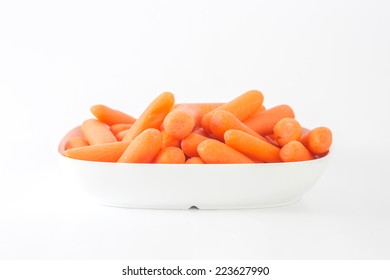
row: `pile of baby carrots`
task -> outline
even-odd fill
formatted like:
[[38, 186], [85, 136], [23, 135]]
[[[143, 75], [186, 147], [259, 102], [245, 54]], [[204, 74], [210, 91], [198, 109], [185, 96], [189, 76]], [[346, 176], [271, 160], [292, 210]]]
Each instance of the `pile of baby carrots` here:
[[264, 98], [263, 94], [257, 90], [251, 90], [226, 103], [187, 103], [175, 104], [175, 99], [173, 93], [165, 92], [156, 97], [145, 109], [139, 117], [135, 118], [123, 112], [104, 105], [95, 105], [90, 108], [94, 117], [83, 122], [81, 126], [82, 136], [73, 137], [67, 142], [63, 155], [75, 159], [93, 161], [130, 163], [201, 164], [258, 163], [291, 162], [310, 160], [318, 158], [327, 154], [332, 143], [332, 133], [328, 127], [317, 127], [311, 130], [304, 129], [296, 119], [293, 109], [287, 105], [280, 105], [266, 109], [263, 104]]

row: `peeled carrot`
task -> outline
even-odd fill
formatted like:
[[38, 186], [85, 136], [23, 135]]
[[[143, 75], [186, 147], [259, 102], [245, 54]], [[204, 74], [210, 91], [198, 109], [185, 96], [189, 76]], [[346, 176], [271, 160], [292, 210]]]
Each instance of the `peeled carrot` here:
[[233, 100], [211, 111], [204, 115], [201, 121], [201, 125], [205, 130], [206, 132], [210, 132], [209, 124], [215, 110], [223, 110], [228, 111], [238, 118], [241, 122], [247, 118], [255, 112], [260, 108], [262, 104], [264, 99], [263, 94], [259, 91], [255, 90], [251, 90], [239, 96]]
[[257, 161], [266, 162], [280, 162], [279, 152], [280, 150], [279, 148], [267, 142], [257, 138], [245, 132], [238, 130], [227, 130], [224, 135], [225, 143], [236, 150]]
[[125, 136], [129, 130], [130, 129], [126, 129], [126, 130], [121, 131], [115, 135], [115, 136], [118, 141], [122, 141]]
[[65, 146], [65, 150], [73, 148], [75, 148], [87, 146], [90, 145], [81, 137], [75, 136], [68, 141]]
[[181, 140], [173, 136], [168, 134], [163, 128], [161, 131], [163, 139], [163, 147], [180, 147]]
[[123, 139], [123, 141], [129, 141], [134, 140], [136, 136], [137, 136], [147, 128], [154, 128], [159, 129], [164, 119], [171, 109], [174, 104], [174, 95], [169, 92], [164, 92], [154, 99], [148, 106], [137, 120], [133, 124], [129, 131]]
[[214, 110], [221, 106], [225, 104], [226, 103], [180, 103], [175, 106], [175, 108], [184, 105], [192, 108], [195, 107], [197, 111], [198, 110], [200, 111], [202, 116], [213, 110]]
[[191, 134], [184, 138], [181, 142], [181, 148], [185, 154], [189, 157], [198, 157], [199, 155], [197, 149], [198, 146], [201, 142], [206, 140], [210, 138], [207, 137], [196, 133], [191, 133]]
[[258, 110], [253, 114], [255, 114], [265, 111], [266, 109], [264, 105], [260, 106]]
[[292, 162], [310, 160], [314, 159], [313, 155], [310, 152], [301, 142], [294, 140], [289, 142], [281, 148], [280, 153], [280, 157], [283, 162]]
[[224, 133], [228, 130], [235, 129], [243, 131], [253, 136], [261, 139], [267, 141], [265, 138], [254, 131], [247, 126], [231, 113], [227, 111], [221, 110], [216, 110], [212, 116], [209, 125], [210, 131], [215, 135], [217, 139], [223, 141], [224, 137]]
[[293, 118], [284, 118], [277, 122], [273, 129], [276, 142], [281, 146], [283, 146], [289, 142], [293, 140], [300, 140], [302, 133], [302, 128], [298, 121]]
[[115, 124], [110, 126], [110, 131], [115, 135], [116, 135], [120, 132], [124, 130], [130, 129], [129, 128], [133, 125], [131, 124], [124, 124], [120, 123], [122, 124]]
[[[150, 163], [157, 154], [162, 147], [162, 136], [161, 132], [157, 129], [153, 128], [148, 128], [139, 134], [130, 144], [119, 159], [118, 162], [127, 163]], [[121, 142], [127, 142], [126, 140]]]
[[280, 105], [275, 107], [274, 107], [259, 113], [257, 113], [244, 120], [243, 123], [259, 134], [264, 136], [273, 133], [273, 129], [277, 122], [283, 118], [294, 118], [295, 116], [293, 111], [291, 107], [287, 105]]
[[127, 124], [131, 124], [135, 122], [135, 118], [127, 114], [104, 105], [99, 104], [91, 107], [90, 111], [97, 119], [106, 124], [110, 126], [114, 124], [121, 124], [125, 123]]
[[241, 153], [227, 145], [217, 140], [213, 139], [209, 139], [204, 141], [199, 144], [197, 149], [200, 156], [203, 161], [207, 163], [217, 164], [240, 163], [254, 163], [253, 161]]
[[118, 160], [129, 145], [129, 142], [113, 142], [109, 143], [106, 143], [69, 149], [63, 152], [63, 155], [74, 159], [91, 161], [110, 162], [115, 162]]
[[161, 149], [153, 160], [153, 163], [172, 164], [181, 164], [185, 163], [186, 158], [183, 152], [180, 148], [176, 147], [167, 147]]
[[116, 142], [117, 140], [114, 135], [109, 129], [107, 125], [100, 121], [95, 119], [89, 119], [85, 121], [84, 121], [81, 126], [81, 130], [87, 142], [91, 145], [99, 144], [103, 143]]
[[200, 110], [194, 106], [180, 105], [168, 113], [163, 122], [164, 129], [166, 133], [176, 138], [182, 139], [190, 134], [193, 130], [196, 125], [200, 123], [201, 114]]
[[301, 140], [300, 140], [307, 149], [314, 154], [319, 155], [323, 154], [329, 151], [329, 149], [332, 143], [332, 133], [330, 129], [326, 127], [317, 127], [302, 136]]
[[205, 162], [199, 157], [190, 157], [192, 158], [187, 159], [185, 163], [188, 164], [204, 164]]

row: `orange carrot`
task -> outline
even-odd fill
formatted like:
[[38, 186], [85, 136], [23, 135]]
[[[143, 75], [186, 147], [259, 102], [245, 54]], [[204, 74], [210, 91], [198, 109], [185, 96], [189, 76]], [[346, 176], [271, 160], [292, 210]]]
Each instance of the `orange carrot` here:
[[287, 117], [291, 118], [295, 117], [294, 113], [290, 106], [286, 105], [281, 105], [274, 107], [259, 113], [256, 113], [242, 122], [259, 134], [264, 136], [273, 133], [273, 129], [277, 122], [283, 118]]
[[91, 107], [90, 111], [97, 119], [106, 124], [110, 126], [114, 124], [118, 124], [122, 123], [131, 124], [135, 122], [135, 118], [127, 114], [104, 105], [99, 104]]
[[225, 104], [226, 103], [182, 103], [175, 105], [175, 108], [183, 105], [186, 106], [193, 108], [193, 107], [200, 111], [202, 116], [213, 110], [214, 110], [221, 106]]
[[205, 162], [199, 157], [190, 157], [192, 158], [187, 159], [185, 163], [188, 164], [204, 164]]
[[130, 144], [119, 159], [118, 162], [127, 163], [150, 163], [157, 154], [162, 147], [162, 136], [161, 132], [157, 129], [153, 128], [148, 128], [139, 134]]
[[228, 111], [238, 118], [241, 122], [247, 118], [255, 112], [260, 108], [262, 104], [264, 99], [263, 94], [259, 91], [255, 90], [251, 90], [239, 96], [233, 100], [211, 111], [204, 115], [201, 121], [201, 125], [205, 130], [206, 132], [210, 132], [209, 124], [213, 114], [217, 110], [223, 110]]
[[65, 150], [73, 148], [83, 147], [84, 146], [88, 146], [89, 144], [81, 137], [76, 136], [74, 137], [73, 137], [66, 143]]
[[123, 139], [123, 141], [129, 141], [134, 140], [136, 136], [137, 136], [147, 128], [154, 128], [159, 129], [164, 119], [171, 109], [174, 103], [174, 95], [169, 92], [164, 92], [154, 99], [148, 106], [137, 120], [133, 124], [129, 131]]
[[283, 146], [289, 142], [293, 140], [300, 140], [302, 133], [302, 128], [298, 121], [293, 118], [284, 118], [277, 122], [277, 123], [274, 127], [273, 132], [274, 130], [274, 136], [277, 143], [281, 146]]
[[165, 131], [170, 135], [178, 139], [182, 139], [190, 134], [193, 130], [196, 125], [200, 123], [201, 114], [200, 110], [194, 106], [180, 105], [168, 113], [164, 120], [163, 125]]
[[114, 135], [104, 123], [98, 120], [94, 119], [88, 119], [82, 123], [81, 130], [87, 142], [91, 145], [99, 144], [103, 143], [116, 142], [117, 140]]
[[266, 135], [265, 137], [268, 142], [277, 147], [280, 145], [276, 142], [274, 135], [275, 134], [268, 134], [270, 135]]
[[180, 144], [181, 140], [173, 136], [168, 134], [164, 129], [161, 129], [161, 131], [163, 139], [163, 147], [180, 147]]
[[310, 160], [314, 159], [313, 155], [311, 154], [309, 150], [305, 148], [305, 147], [301, 142], [294, 140], [289, 142], [281, 148], [280, 153], [280, 157], [283, 162], [292, 162]]
[[330, 129], [326, 127], [317, 127], [302, 136], [301, 140], [300, 140], [307, 149], [314, 154], [319, 155], [323, 154], [329, 151], [329, 149], [332, 143], [332, 133]]
[[110, 162], [115, 162], [118, 160], [129, 145], [129, 142], [112, 142], [110, 143], [96, 144], [96, 145], [80, 147], [78, 148], [74, 148], [64, 151], [63, 155], [74, 159], [91, 161]]
[[197, 149], [200, 156], [203, 161], [207, 163], [217, 164], [240, 163], [254, 163], [253, 161], [241, 153], [227, 145], [217, 140], [211, 139], [203, 141], [199, 144]]
[[130, 129], [129, 128], [133, 125], [131, 124], [124, 124], [120, 123], [122, 124], [115, 124], [110, 126], [110, 131], [115, 135], [116, 135], [120, 132], [124, 130]]
[[213, 115], [210, 121], [209, 126], [210, 130], [217, 139], [223, 141], [224, 137], [224, 134], [227, 130], [234, 129], [240, 130], [245, 132], [264, 141], [268, 141], [266, 139], [251, 129], [243, 123], [236, 117], [231, 113], [227, 111], [221, 110], [216, 110]]
[[122, 141], [125, 136], [129, 130], [130, 129], [126, 129], [126, 130], [121, 131], [115, 135], [115, 136], [118, 141]]
[[193, 131], [193, 133], [195, 133], [206, 137], [208, 136], [207, 134], [202, 127], [195, 127]]
[[238, 130], [229, 130], [225, 132], [224, 138], [226, 144], [249, 157], [257, 161], [266, 162], [280, 162], [279, 153], [280, 149], [271, 144], [267, 142], [257, 138], [245, 132]]
[[265, 111], [266, 109], [264, 105], [260, 106], [258, 110], [253, 114], [255, 114]]
[[181, 164], [185, 163], [185, 156], [183, 152], [180, 148], [176, 147], [167, 147], [161, 149], [153, 160], [153, 163], [168, 164]]
[[181, 148], [185, 154], [189, 157], [198, 157], [199, 155], [197, 149], [198, 145], [203, 141], [209, 139], [208, 137], [195, 133], [191, 133], [191, 134], [184, 138], [181, 142]]

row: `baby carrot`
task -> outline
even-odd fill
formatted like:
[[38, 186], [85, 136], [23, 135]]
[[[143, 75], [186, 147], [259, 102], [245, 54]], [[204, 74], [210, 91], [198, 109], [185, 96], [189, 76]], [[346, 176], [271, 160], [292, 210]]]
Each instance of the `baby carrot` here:
[[300, 141], [308, 150], [314, 154], [319, 155], [326, 153], [329, 149], [332, 143], [332, 133], [330, 129], [326, 127], [317, 127], [303, 135]]
[[255, 112], [260, 108], [262, 104], [264, 99], [263, 94], [259, 91], [255, 90], [251, 90], [239, 96], [233, 100], [211, 111], [204, 115], [201, 121], [201, 125], [205, 130], [206, 132], [210, 132], [209, 124], [213, 114], [217, 110], [223, 110], [228, 111], [238, 118], [241, 122], [247, 118]]
[[99, 144], [103, 143], [116, 142], [117, 140], [114, 135], [109, 129], [106, 124], [98, 120], [94, 119], [89, 119], [85, 121], [84, 121], [81, 126], [81, 130], [87, 142], [91, 145]]
[[180, 105], [168, 113], [163, 122], [163, 126], [166, 133], [176, 138], [181, 139], [187, 136], [192, 132], [194, 128], [200, 121], [201, 116], [201, 112], [196, 107], [192, 106], [192, 107], [184, 105]]
[[159, 129], [164, 119], [171, 109], [174, 103], [174, 95], [169, 92], [164, 92], [157, 97], [151, 102], [138, 119], [134, 122], [132, 126], [126, 135], [123, 139], [123, 141], [129, 141], [134, 140], [136, 136], [137, 136], [143, 131], [148, 128], [154, 128]]
[[158, 129], [152, 128], [148, 128], [142, 132], [132, 141], [117, 162], [136, 163], [150, 163], [157, 154], [162, 147], [162, 137], [161, 133]]
[[257, 161], [266, 162], [280, 162], [279, 153], [280, 149], [271, 144], [267, 142], [257, 138], [245, 132], [238, 130], [227, 130], [224, 135], [225, 143], [236, 150]]
[[115, 135], [116, 135], [120, 132], [124, 130], [126, 130], [130, 128], [132, 124], [126, 124], [120, 123], [122, 124], [115, 124], [110, 126], [110, 131]]
[[180, 148], [176, 147], [167, 147], [161, 149], [153, 160], [153, 163], [172, 164], [181, 164], [185, 163], [185, 156], [183, 152]]
[[280, 105], [269, 109], [255, 114], [243, 121], [246, 125], [259, 134], [264, 136], [273, 133], [273, 129], [276, 123], [283, 118], [287, 117], [291, 118], [295, 117], [294, 113], [290, 106], [286, 105]]
[[301, 126], [298, 121], [293, 118], [284, 118], [279, 121], [276, 124], [273, 129], [276, 142], [281, 146], [283, 146], [289, 142], [293, 140], [300, 140], [302, 134], [302, 130]]
[[192, 158], [187, 159], [185, 163], [188, 164], [204, 164], [205, 162], [199, 157], [190, 157]]
[[122, 141], [124, 137], [127, 133], [129, 129], [128, 129], [121, 131], [115, 135], [115, 136], [117, 140], [118, 141]]
[[168, 134], [163, 128], [161, 131], [163, 139], [163, 147], [180, 147], [180, 144], [181, 140], [173, 136]]
[[181, 142], [181, 148], [185, 154], [189, 157], [198, 157], [199, 155], [197, 149], [198, 146], [201, 142], [206, 140], [210, 138], [207, 137], [196, 133], [191, 133], [191, 134], [184, 138]]
[[95, 105], [90, 108], [91, 113], [99, 120], [104, 123], [110, 126], [110, 125], [122, 123], [131, 124], [135, 122], [135, 118], [127, 114], [104, 105], [98, 104], [99, 105]]
[[200, 111], [202, 116], [213, 110], [214, 110], [221, 106], [225, 104], [226, 103], [180, 103], [175, 106], [175, 108], [183, 105], [183, 106], [187, 106], [193, 108], [195, 108]]
[[72, 138], [66, 143], [65, 150], [73, 148], [83, 147], [84, 146], [88, 146], [89, 144], [81, 137], [76, 136]]
[[217, 139], [223, 141], [224, 137], [224, 134], [227, 130], [234, 129], [240, 130], [252, 135], [253, 136], [261, 139], [267, 141], [266, 139], [251, 129], [243, 123], [236, 117], [231, 113], [227, 111], [221, 110], [216, 110], [212, 116], [209, 125], [210, 130]]
[[199, 144], [197, 149], [200, 156], [202, 160], [206, 163], [218, 164], [239, 163], [254, 163], [253, 161], [241, 153], [227, 145], [217, 140], [213, 139], [209, 139], [204, 141]]
[[280, 157], [283, 162], [292, 162], [310, 160], [314, 159], [313, 155], [311, 154], [309, 150], [305, 148], [305, 147], [301, 142], [294, 140], [289, 142], [281, 148], [280, 153]]
[[91, 161], [110, 162], [115, 162], [118, 160], [129, 145], [129, 142], [113, 142], [109, 143], [97, 144], [96, 145], [74, 148], [64, 151], [62, 155], [75, 159]]

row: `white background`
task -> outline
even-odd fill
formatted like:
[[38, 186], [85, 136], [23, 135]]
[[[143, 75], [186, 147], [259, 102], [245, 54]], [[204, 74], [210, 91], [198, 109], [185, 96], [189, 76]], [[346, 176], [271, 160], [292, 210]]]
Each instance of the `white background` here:
[[[390, 5], [388, 1], [147, 1], [0, 1], [0, 18], [0, 259], [390, 259], [390, 193], [389, 166], [390, 42]], [[97, 205], [84, 196], [78, 184], [69, 184], [57, 164], [57, 145], [64, 134], [90, 116], [89, 107], [100, 102], [137, 116], [154, 97], [166, 90], [173, 91], [178, 102], [225, 102], [254, 87], [264, 93], [266, 107], [286, 103], [293, 107], [301, 124], [307, 127], [326, 125], [334, 132], [334, 153], [328, 168], [318, 183], [298, 203], [280, 208], [234, 211], [169, 211], [122, 209]]]

